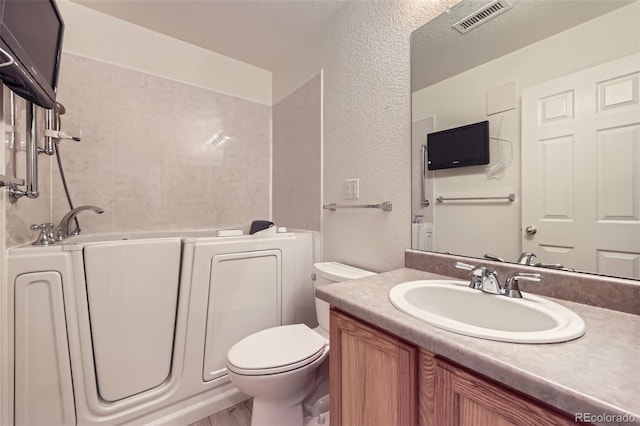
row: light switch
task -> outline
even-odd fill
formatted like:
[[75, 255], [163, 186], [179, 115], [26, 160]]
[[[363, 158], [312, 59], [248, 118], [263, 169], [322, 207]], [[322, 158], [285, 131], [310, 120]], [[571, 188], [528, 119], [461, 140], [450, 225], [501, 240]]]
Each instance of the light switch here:
[[346, 179], [345, 182], [344, 189], [345, 199], [359, 199], [359, 179]]

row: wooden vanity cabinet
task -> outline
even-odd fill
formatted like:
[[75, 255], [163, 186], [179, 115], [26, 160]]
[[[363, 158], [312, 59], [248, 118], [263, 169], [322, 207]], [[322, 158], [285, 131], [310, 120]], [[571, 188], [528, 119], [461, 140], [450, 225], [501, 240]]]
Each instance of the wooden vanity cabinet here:
[[433, 382], [435, 391], [421, 400], [420, 410], [425, 411], [425, 417], [429, 417], [428, 413], [432, 414], [433, 422], [420, 423], [421, 425], [444, 426], [558, 426], [576, 425], [566, 414], [561, 414], [535, 401], [485, 378], [436, 357], [433, 354], [420, 350], [422, 383]]
[[417, 348], [335, 310], [332, 309], [330, 320], [331, 345], [330, 356], [330, 425], [335, 426], [412, 426], [417, 425]]
[[333, 308], [331, 314], [330, 388], [331, 416], [331, 426], [558, 426], [575, 425], [570, 416], [556, 411], [492, 381], [453, 364], [424, 349], [420, 349], [380, 330], [366, 324]]

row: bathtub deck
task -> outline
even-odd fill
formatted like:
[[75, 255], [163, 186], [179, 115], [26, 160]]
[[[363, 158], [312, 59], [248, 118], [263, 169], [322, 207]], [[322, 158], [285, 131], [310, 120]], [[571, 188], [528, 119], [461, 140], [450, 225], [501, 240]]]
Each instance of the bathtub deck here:
[[251, 420], [252, 399], [248, 400], [235, 405], [225, 410], [212, 415], [189, 425], [190, 426], [250, 426]]

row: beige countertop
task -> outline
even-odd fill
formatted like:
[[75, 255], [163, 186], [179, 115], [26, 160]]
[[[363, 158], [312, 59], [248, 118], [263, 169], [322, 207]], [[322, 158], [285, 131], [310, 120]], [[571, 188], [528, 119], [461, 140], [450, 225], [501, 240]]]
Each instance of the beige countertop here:
[[[572, 310], [582, 317], [586, 324], [586, 334], [580, 338], [569, 342], [549, 344], [518, 344], [490, 341], [457, 334], [434, 327], [396, 309], [388, 300], [388, 292], [395, 284], [413, 280], [450, 278], [445, 276], [407, 268], [403, 268], [371, 277], [323, 286], [316, 290], [316, 295], [341, 310], [435, 353], [568, 413], [578, 413], [631, 415], [635, 417], [633, 424], [640, 424], [640, 316], [556, 299], [552, 300]], [[609, 425], [630, 423], [600, 422]]]

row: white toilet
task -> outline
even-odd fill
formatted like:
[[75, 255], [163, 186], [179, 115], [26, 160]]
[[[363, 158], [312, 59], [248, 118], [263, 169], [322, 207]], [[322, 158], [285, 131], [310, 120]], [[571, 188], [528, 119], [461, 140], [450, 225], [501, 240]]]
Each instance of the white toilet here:
[[[246, 337], [237, 343], [228, 351], [227, 366], [229, 376], [234, 385], [242, 392], [253, 397], [252, 426], [304, 426], [303, 402], [310, 396], [328, 403], [328, 398], [322, 398], [322, 392], [328, 392], [329, 316], [329, 304], [316, 298], [316, 310], [319, 326], [313, 330], [303, 324], [286, 325], [263, 330]], [[314, 287], [374, 275], [375, 273], [335, 262], [326, 262], [313, 264], [314, 280]]]

